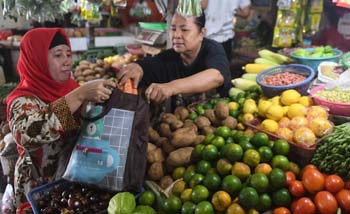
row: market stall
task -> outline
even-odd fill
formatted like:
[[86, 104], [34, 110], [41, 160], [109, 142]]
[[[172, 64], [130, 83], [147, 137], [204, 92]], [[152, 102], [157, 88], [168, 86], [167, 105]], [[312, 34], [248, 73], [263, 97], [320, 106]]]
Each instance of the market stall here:
[[[149, 124], [148, 118], [149, 108], [142, 91], [133, 88], [131, 81], [113, 91], [114, 97], [102, 105], [91, 105], [82, 117], [84, 121], [78, 142], [74, 149], [63, 178], [36, 187], [27, 194], [28, 203], [17, 207], [17, 213], [94, 213], [127, 214], [178, 213], [212, 214], [216, 213], [235, 214], [271, 213], [275, 214], [302, 213], [329, 214], [350, 212], [350, 132], [349, 50], [345, 51], [329, 44], [311, 46], [308, 40], [320, 30], [320, 18], [324, 9], [323, 1], [294, 1], [289, 5], [280, 3], [272, 6], [276, 8], [276, 20], [270, 45], [256, 45], [256, 35], [251, 31], [248, 38], [241, 34], [243, 40], [235, 51], [246, 51], [250, 59], [244, 62], [242, 75], [231, 80], [232, 85], [226, 97], [216, 95], [197, 100], [187, 105], [179, 105], [172, 111], [162, 112]], [[76, 53], [72, 78], [81, 85], [99, 79], [115, 80], [117, 73], [129, 64], [148, 55], [154, 55], [163, 50], [165, 44], [166, 24], [158, 23], [141, 23], [141, 30], [132, 35], [116, 28], [65, 28]], [[0, 140], [0, 157], [4, 179], [8, 184], [2, 202], [2, 213], [14, 213], [12, 193], [13, 171], [18, 154], [6, 118], [6, 97], [18, 84], [8, 82], [0, 86]], [[201, 9], [181, 2], [180, 12], [196, 15]], [[109, 10], [126, 6], [124, 1], [112, 1]], [[271, 7], [275, 1], [259, 2], [256, 7]], [[98, 10], [92, 7], [90, 20], [99, 18]], [[94, 47], [85, 41], [93, 35]], [[132, 12], [145, 6], [140, 1]], [[8, 4], [4, 12], [14, 12]], [[98, 1], [86, 1], [95, 6], [99, 5]], [[89, 18], [85, 13], [74, 18]], [[338, 6], [347, 7], [346, 3], [339, 1]], [[66, 8], [71, 8], [68, 1], [63, 1]], [[145, 17], [149, 11], [138, 12]], [[48, 14], [42, 14], [38, 17], [47, 18]], [[255, 47], [244, 50], [245, 45]], [[110, 136], [107, 141], [104, 135]]]

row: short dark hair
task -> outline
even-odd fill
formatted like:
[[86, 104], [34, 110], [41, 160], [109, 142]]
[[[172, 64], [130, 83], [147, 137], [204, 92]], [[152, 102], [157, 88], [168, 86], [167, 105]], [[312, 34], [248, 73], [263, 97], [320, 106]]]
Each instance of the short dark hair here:
[[205, 24], [206, 20], [204, 12], [202, 12], [201, 15], [195, 18], [195, 24], [198, 26], [199, 30], [200, 30], [205, 27]]

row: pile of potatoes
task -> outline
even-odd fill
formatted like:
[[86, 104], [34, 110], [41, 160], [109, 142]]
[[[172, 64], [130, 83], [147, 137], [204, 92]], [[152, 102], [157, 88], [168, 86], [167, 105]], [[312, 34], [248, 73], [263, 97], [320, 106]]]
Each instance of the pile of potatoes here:
[[114, 77], [115, 77], [115, 73], [111, 67], [109, 63], [105, 63], [103, 59], [98, 59], [97, 58], [96, 63], [92, 63], [86, 60], [81, 60], [77, 66], [76, 66], [74, 74], [74, 79], [81, 85], [85, 83], [86, 82], [97, 79], [108, 79]]
[[214, 109], [206, 109], [204, 115], [199, 116], [194, 120], [189, 120], [190, 109], [182, 106], [176, 108], [174, 113], [166, 113], [161, 116], [160, 122], [153, 127], [149, 127], [149, 140], [147, 152], [148, 169], [147, 173], [148, 179], [155, 181], [159, 181], [160, 186], [165, 189], [173, 182], [171, 176], [167, 175], [171, 173], [175, 167], [190, 165], [191, 161], [191, 155], [195, 145], [202, 143], [207, 134], [214, 133], [217, 127], [222, 126], [226, 126], [232, 129], [236, 129], [237, 122], [234, 117], [229, 116], [229, 107], [224, 101], [220, 101], [216, 105]]

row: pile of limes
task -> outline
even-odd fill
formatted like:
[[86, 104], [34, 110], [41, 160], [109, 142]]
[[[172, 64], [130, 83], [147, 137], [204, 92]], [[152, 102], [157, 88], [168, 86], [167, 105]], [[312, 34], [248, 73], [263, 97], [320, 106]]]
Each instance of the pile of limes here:
[[289, 207], [291, 203], [291, 196], [286, 186], [286, 181], [285, 170], [298, 170], [295, 164], [289, 161], [287, 157], [289, 150], [289, 146], [288, 142], [281, 140], [271, 141], [265, 133], [261, 132], [253, 133], [254, 132], [232, 130], [225, 126], [217, 127], [216, 133], [207, 135], [203, 143], [196, 146], [192, 154], [195, 163], [187, 167], [179, 167], [174, 170], [172, 176], [174, 180], [183, 178], [173, 186], [172, 195], [162, 208], [168, 213], [192, 213], [201, 214], [224, 213], [230, 214], [251, 213], [256, 213], [270, 210], [274, 207]]

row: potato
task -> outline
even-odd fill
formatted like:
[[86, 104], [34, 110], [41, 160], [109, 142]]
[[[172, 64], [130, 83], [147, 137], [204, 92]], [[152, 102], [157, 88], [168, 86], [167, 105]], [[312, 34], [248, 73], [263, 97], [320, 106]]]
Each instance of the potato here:
[[196, 118], [195, 121], [194, 121], [198, 128], [200, 129], [206, 126], [210, 126], [211, 124], [210, 120], [206, 117], [202, 116], [200, 116]]
[[229, 115], [229, 108], [227, 103], [223, 101], [219, 101], [216, 105], [214, 110], [215, 112], [216, 117], [220, 120], [222, 120], [226, 119]]
[[168, 113], [166, 113], [162, 115], [161, 120], [162, 122], [167, 123], [170, 125], [171, 124], [177, 120], [178, 120], [174, 114]]
[[222, 121], [221, 122], [222, 125], [225, 126], [229, 127], [231, 129], [235, 129], [237, 125], [237, 121], [234, 117], [230, 116], [227, 117], [227, 118]]
[[212, 124], [217, 125], [221, 124], [220, 123], [220, 122], [216, 116], [214, 110], [212, 109], [206, 109], [204, 115], [204, 116], [208, 118]]
[[159, 133], [154, 129], [152, 127], [148, 127], [148, 133], [150, 142], [156, 143], [159, 139], [160, 137]]
[[201, 144], [205, 138], [205, 135], [198, 135], [195, 140], [193, 144], [194, 145]]
[[147, 161], [150, 163], [159, 162], [163, 162], [165, 159], [163, 155], [162, 150], [161, 148], [158, 148], [149, 153], [147, 153]]
[[186, 120], [188, 117], [189, 116], [189, 112], [187, 108], [183, 106], [179, 106], [175, 109], [175, 112], [174, 113], [176, 117], [182, 121]]
[[155, 145], [159, 147], [161, 147], [164, 142], [169, 140], [168, 139], [167, 137], [160, 137], [157, 141], [156, 143], [155, 141]]
[[206, 135], [211, 134], [215, 132], [215, 128], [211, 126], [205, 126], [207, 127], [203, 127], [202, 130], [201, 129], [203, 135]]
[[196, 133], [198, 130], [198, 128], [192, 120], [186, 119], [184, 122], [183, 128], [190, 127], [194, 129]]
[[148, 143], [147, 146], [147, 154], [150, 153], [150, 152], [155, 150], [156, 148], [157, 150], [157, 146], [152, 143]]
[[155, 181], [159, 181], [164, 175], [164, 167], [162, 163], [160, 162], [154, 162], [150, 167], [148, 170], [148, 173], [147, 173], [150, 179]]
[[96, 62], [97, 65], [101, 67], [104, 65], [104, 61], [101, 59], [97, 59]]
[[171, 140], [171, 144], [176, 147], [185, 147], [193, 144], [197, 136], [197, 134], [193, 128], [192, 127], [189, 127], [185, 128], [181, 128], [177, 130], [173, 133], [173, 137]]
[[167, 176], [162, 177], [159, 184], [161, 188], [165, 190], [166, 189], [173, 183], [173, 180], [171, 176], [167, 175]]
[[159, 134], [164, 137], [168, 137], [168, 138], [172, 137], [173, 133], [172, 135], [172, 132], [170, 128], [170, 125], [166, 123], [161, 123], [159, 126]]
[[96, 63], [92, 63], [89, 65], [90, 69], [94, 70], [97, 66], [97, 64]]
[[96, 78], [96, 77], [92, 75], [87, 76], [85, 77], [85, 81], [89, 81], [97, 79]]
[[176, 150], [170, 153], [166, 161], [169, 165], [177, 167], [178, 166], [184, 166], [190, 163], [191, 163], [191, 155], [194, 148], [192, 147], [185, 147]]
[[87, 76], [92, 75], [96, 72], [94, 70], [90, 69], [85, 69], [82, 73], [82, 75]]
[[88, 65], [91, 63], [89, 61], [85, 60], [81, 60], [79, 63], [79, 65]]
[[169, 140], [167, 140], [162, 143], [162, 147], [163, 151], [167, 154], [169, 154], [173, 151], [177, 149], [171, 144]]

